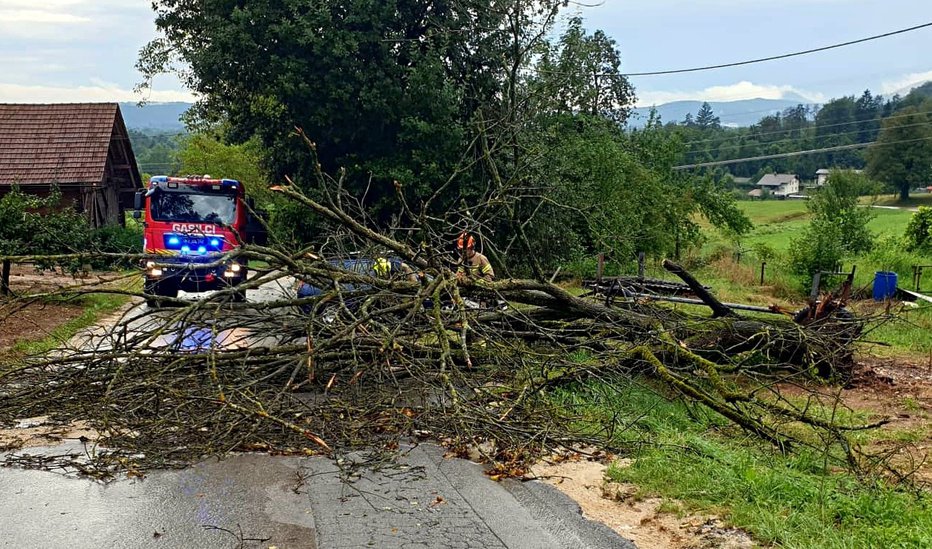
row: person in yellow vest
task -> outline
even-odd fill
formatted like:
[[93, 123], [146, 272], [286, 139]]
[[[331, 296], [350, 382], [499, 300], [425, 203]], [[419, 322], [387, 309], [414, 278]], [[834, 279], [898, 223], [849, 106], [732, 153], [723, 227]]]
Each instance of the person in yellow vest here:
[[390, 279], [397, 276], [403, 278], [409, 282], [419, 282], [419, 275], [408, 265], [400, 260], [395, 258], [389, 259], [382, 257], [377, 257], [373, 263], [373, 270], [378, 277], [386, 279]]
[[494, 280], [495, 276], [494, 270], [486, 256], [480, 253], [475, 250], [475, 239], [467, 233], [463, 231], [457, 239], [457, 250], [461, 257], [461, 261], [456, 272], [457, 281], [462, 282], [472, 279], [481, 279], [490, 282]]

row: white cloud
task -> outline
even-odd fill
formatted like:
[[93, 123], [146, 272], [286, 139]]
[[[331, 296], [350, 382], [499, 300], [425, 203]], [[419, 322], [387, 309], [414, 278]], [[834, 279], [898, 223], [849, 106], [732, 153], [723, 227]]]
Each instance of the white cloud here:
[[67, 24], [82, 24], [91, 22], [91, 18], [79, 16], [73, 14], [42, 10], [30, 9], [0, 9], [0, 20], [5, 26], [13, 24], [20, 24], [24, 23], [33, 24], [50, 24], [54, 25]]
[[89, 17], [61, 11], [54, 11], [47, 9], [10, 9], [0, 6], [0, 33], [5, 37], [13, 37], [26, 42], [39, 39], [59, 41], [66, 41], [73, 38], [74, 29], [84, 30], [90, 28], [94, 20]]
[[32, 86], [0, 83], [0, 102], [13, 103], [51, 103], [74, 102], [134, 102], [142, 100], [157, 102], [168, 102], [175, 101], [192, 102], [197, 99], [191, 92], [180, 90], [153, 90], [142, 95], [115, 85], [98, 81], [96, 85], [69, 88], [63, 87], [39, 86]]
[[109, 33], [134, 27], [133, 23], [140, 21], [147, 26], [151, 26], [152, 12], [143, 1], [111, 0], [0, 0], [0, 36], [35, 41], [40, 40], [56, 42], [67, 42], [79, 38], [83, 40], [94, 39], [106, 34], [102, 30], [107, 28]]
[[826, 98], [821, 94], [800, 90], [789, 85], [765, 85], [757, 84], [747, 81], [742, 81], [731, 85], [715, 86], [695, 91], [653, 91], [641, 89], [637, 90], [638, 99], [637, 106], [644, 107], [677, 101], [687, 100], [706, 101], [732, 101], [750, 99], [782, 99], [790, 95], [801, 96], [807, 100], [816, 103], [824, 102]]
[[[36, 0], [0, 0], [0, 10], [27, 9], [36, 9]], [[43, 0], [41, 8], [47, 10], [55, 10], [73, 6], [82, 2], [82, 0]]]
[[911, 89], [920, 85], [928, 81], [932, 80], [932, 71], [906, 74], [895, 80], [885, 81], [881, 84], [880, 93], [884, 95], [891, 95], [897, 93], [903, 94], [908, 93]]

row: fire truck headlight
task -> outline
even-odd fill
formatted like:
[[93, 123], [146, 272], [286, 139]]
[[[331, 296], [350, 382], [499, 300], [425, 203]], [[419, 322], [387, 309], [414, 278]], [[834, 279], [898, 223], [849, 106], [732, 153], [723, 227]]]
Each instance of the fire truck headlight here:
[[234, 263], [230, 265], [230, 270], [235, 273], [239, 273], [241, 269], [241, 265], [237, 263]]
[[147, 261], [146, 266], [147, 269], [153, 269], [151, 268], [155, 267], [155, 262], [150, 260], [151, 261]]
[[149, 274], [152, 277], [161, 277], [164, 271], [160, 268], [154, 268], [150, 269]]

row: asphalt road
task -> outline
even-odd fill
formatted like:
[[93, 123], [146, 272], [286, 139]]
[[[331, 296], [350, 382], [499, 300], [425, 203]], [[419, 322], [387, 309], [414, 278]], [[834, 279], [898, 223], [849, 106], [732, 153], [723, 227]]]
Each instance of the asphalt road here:
[[[407, 447], [400, 462], [379, 469], [348, 467], [360, 456], [350, 456], [339, 463], [323, 457], [291, 458], [255, 454], [235, 455], [222, 461], [210, 460], [182, 470], [150, 471], [145, 479], [121, 479], [105, 485], [55, 472], [0, 468], [0, 547], [21, 548], [261, 548], [265, 549], [426, 548], [631, 548], [635, 546], [604, 525], [583, 519], [578, 506], [557, 490], [540, 482], [491, 481], [478, 465], [465, 460], [445, 458], [440, 447], [425, 444]], [[104, 348], [116, 330], [95, 329], [81, 334], [73, 344], [77, 349]], [[125, 332], [138, 333], [162, 328], [171, 314], [158, 313], [127, 322]], [[250, 302], [269, 301], [289, 292], [289, 281], [264, 286], [247, 294]], [[210, 335], [214, 345], [250, 345], [258, 343], [257, 335], [231, 333]], [[55, 448], [26, 448], [19, 453], [44, 454], [85, 452], [81, 442], [73, 440]], [[180, 337], [200, 341], [190, 333], [168, 329], [153, 346], [170, 345]], [[135, 316], [146, 305], [136, 305], [125, 318]]]
[[349, 479], [341, 477], [341, 465], [323, 457], [291, 458], [253, 454], [232, 456], [222, 461], [210, 460], [183, 470], [150, 472], [145, 479], [118, 480], [106, 485], [54, 473], [6, 468], [0, 470], [0, 547], [45, 549], [156, 548], [272, 548], [284, 549], [389, 548], [479, 548], [540, 549], [631, 548], [635, 546], [604, 525], [584, 520], [577, 505], [551, 486], [536, 482], [490, 481], [479, 465], [464, 460], [444, 458], [442, 449], [433, 445], [410, 447], [397, 465], [355, 471]]

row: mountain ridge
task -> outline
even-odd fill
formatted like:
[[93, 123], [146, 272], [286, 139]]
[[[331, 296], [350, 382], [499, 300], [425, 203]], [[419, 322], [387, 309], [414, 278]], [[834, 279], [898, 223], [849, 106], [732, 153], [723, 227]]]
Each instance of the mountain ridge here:
[[[810, 107], [816, 107], [821, 104], [809, 101], [800, 96], [792, 96], [782, 99], [765, 99], [761, 98], [731, 101], [713, 102], [708, 102], [715, 115], [719, 117], [722, 125], [727, 126], [749, 126], [756, 123], [765, 116], [782, 112], [786, 109], [795, 107], [801, 104]], [[688, 114], [696, 115], [704, 101], [694, 100], [681, 100], [662, 104], [655, 107], [638, 107], [632, 110], [632, 115], [628, 122], [628, 128], [641, 128], [648, 122], [650, 109], [655, 108], [663, 123], [676, 122], [682, 122]]]
[[181, 102], [149, 103], [140, 106], [136, 103], [128, 102], [120, 102], [119, 106], [127, 129], [141, 131], [147, 130], [161, 132], [185, 132], [185, 127], [180, 118], [192, 105], [191, 103]]

